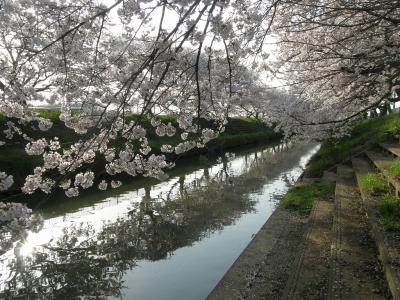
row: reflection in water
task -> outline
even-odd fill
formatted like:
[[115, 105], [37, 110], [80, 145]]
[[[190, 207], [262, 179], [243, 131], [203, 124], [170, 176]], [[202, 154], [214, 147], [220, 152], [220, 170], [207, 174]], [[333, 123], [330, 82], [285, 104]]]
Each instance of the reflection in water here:
[[[42, 232], [30, 234], [25, 242], [17, 244], [13, 250], [0, 257], [0, 298], [43, 299], [107, 298], [108, 296], [121, 297], [125, 286], [124, 277], [130, 269], [134, 271], [138, 261], [159, 261], [172, 256], [177, 249], [193, 246], [197, 242], [223, 230], [246, 215], [254, 215], [259, 198], [252, 196], [256, 194], [262, 194], [266, 184], [278, 177], [286, 186], [293, 183], [300, 174], [299, 165], [303, 167], [310, 154], [311, 147], [299, 146], [289, 149], [285, 146], [278, 146], [251, 153], [242, 155], [231, 161], [205, 167], [152, 186], [148, 185], [143, 188], [106, 199], [90, 207], [82, 208], [78, 211], [47, 219]], [[277, 201], [278, 196], [274, 198], [266, 201]]]

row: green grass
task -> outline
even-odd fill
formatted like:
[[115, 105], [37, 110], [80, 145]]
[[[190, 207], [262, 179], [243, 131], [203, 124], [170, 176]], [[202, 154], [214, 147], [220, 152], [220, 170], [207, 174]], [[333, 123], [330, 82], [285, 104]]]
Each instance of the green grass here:
[[360, 187], [365, 190], [373, 194], [379, 194], [384, 192], [387, 191], [387, 184], [385, 180], [381, 174], [369, 172], [368, 173], [362, 174], [360, 178]]
[[305, 176], [310, 177], [321, 176], [323, 171], [348, 158], [356, 149], [366, 143], [377, 144], [385, 140], [388, 133], [396, 133], [400, 132], [400, 116], [397, 112], [389, 115], [380, 117], [355, 121], [350, 136], [339, 139], [335, 139], [329, 140], [323, 143], [319, 151], [311, 160], [305, 171]]
[[393, 177], [399, 177], [400, 175], [400, 160], [398, 159], [389, 165], [389, 166], [387, 170], [388, 174]]
[[[50, 120], [55, 123], [60, 122], [59, 118], [60, 114], [60, 110], [54, 109], [35, 109], [35, 112], [37, 112], [39, 116]], [[7, 117], [2, 114], [0, 114], [0, 124], [4, 123], [8, 120]]]
[[36, 111], [39, 115], [40, 116], [47, 119], [50, 119], [51, 121], [56, 123], [60, 121], [59, 118], [60, 114], [60, 110], [52, 109], [37, 109]]
[[400, 231], [400, 198], [389, 194], [383, 196], [380, 202], [378, 207], [381, 217], [382, 223], [386, 230], [391, 231]]
[[297, 186], [290, 188], [286, 195], [284, 196], [283, 201], [283, 206], [286, 208], [295, 210], [299, 212], [308, 214], [311, 210], [314, 202], [317, 198], [323, 197], [333, 193], [333, 189], [334, 185], [329, 183], [316, 182], [308, 185]]

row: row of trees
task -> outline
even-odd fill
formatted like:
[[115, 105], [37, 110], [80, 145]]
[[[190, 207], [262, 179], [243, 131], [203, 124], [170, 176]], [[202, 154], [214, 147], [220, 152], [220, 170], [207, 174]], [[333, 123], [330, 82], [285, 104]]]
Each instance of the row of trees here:
[[400, 2], [384, 0], [352, 1], [339, 0], [305, 1], [284, 1], [279, 1], [279, 11], [274, 23], [274, 32], [276, 32], [280, 51], [274, 70], [285, 80], [295, 98], [285, 124], [288, 131], [313, 133], [319, 135], [334, 132], [341, 134], [348, 129], [343, 125], [370, 110], [387, 107], [387, 103], [397, 101], [397, 94], [400, 88], [399, 81], [400, 70], [399, 43]]
[[[152, 124], [159, 136], [180, 134], [182, 142], [177, 145], [164, 145], [161, 150], [178, 154], [204, 145], [223, 131], [227, 116], [232, 109], [231, 100], [252, 93], [254, 77], [244, 64], [252, 53], [262, 27], [260, 23], [255, 23], [256, 3], [248, 5], [240, 1], [234, 2], [200, 0], [192, 1], [116, 1], [107, 5], [90, 0], [77, 1], [3, 1], [1, 7], [1, 67], [0, 87], [2, 99], [0, 110], [9, 120], [5, 124], [1, 144], [6, 147], [16, 141], [24, 146], [29, 155], [42, 156], [44, 163], [28, 176], [22, 191], [29, 194], [40, 190], [48, 194], [60, 186], [68, 196], [77, 196], [80, 190], [90, 187], [98, 180], [101, 190], [119, 183], [100, 181], [89, 167], [96, 157], [103, 156], [107, 162], [106, 171], [111, 175], [122, 173], [165, 178], [164, 169], [172, 166], [163, 155], [151, 154], [145, 128], [138, 122], [127, 122], [126, 117], [133, 110], [152, 118]], [[52, 123], [34, 112], [29, 106], [40, 101], [61, 104], [61, 120], [82, 138], [67, 149], [59, 137], [33, 139], [25, 127], [48, 131]], [[157, 114], [169, 114], [177, 117], [179, 128], [159, 122]], [[12, 180], [7, 173], [0, 177], [0, 189], [5, 190], [11, 186]], [[200, 119], [212, 120], [215, 124], [209, 128], [200, 128]], [[125, 145], [117, 151], [111, 146], [115, 140]]]
[[[152, 118], [152, 125], [159, 135], [180, 136], [181, 142], [176, 145], [163, 145], [163, 152], [181, 153], [204, 145], [223, 131], [229, 113], [245, 113], [274, 123], [289, 136], [304, 135], [321, 138], [329, 134], [341, 135], [346, 131], [348, 122], [396, 97], [399, 87], [399, 38], [400, 2], [391, 0], [250, 0], [115, 0], [102, 3], [92, 0], [68, 1], [2, 0], [0, 7], [0, 112], [7, 117], [0, 138], [0, 146], [6, 147], [17, 143], [25, 147], [28, 154], [43, 157], [43, 164], [32, 171], [22, 189], [27, 194], [40, 190], [48, 194], [60, 187], [69, 196], [77, 196], [81, 190], [98, 184], [102, 190], [120, 183], [105, 181], [93, 173], [90, 166], [97, 157], [102, 156], [106, 161], [105, 169], [109, 175], [124, 173], [165, 178], [165, 169], [173, 166], [164, 155], [151, 154], [145, 130], [139, 122], [127, 121], [125, 117], [133, 110]], [[37, 101], [61, 105], [61, 121], [81, 136], [80, 140], [67, 147], [55, 136], [51, 138], [33, 138], [28, 130], [47, 131], [52, 123], [29, 108]], [[278, 79], [285, 84], [281, 89], [266, 86], [259, 76], [262, 72]], [[0, 191], [6, 190], [13, 184], [12, 175], [1, 172], [0, 177]], [[177, 117], [179, 128], [160, 122], [158, 114], [169, 114]], [[200, 126], [200, 118], [214, 121], [214, 125], [204, 128]], [[275, 42], [275, 52], [269, 57], [266, 44]], [[116, 140], [124, 145], [117, 150], [112, 146]]]

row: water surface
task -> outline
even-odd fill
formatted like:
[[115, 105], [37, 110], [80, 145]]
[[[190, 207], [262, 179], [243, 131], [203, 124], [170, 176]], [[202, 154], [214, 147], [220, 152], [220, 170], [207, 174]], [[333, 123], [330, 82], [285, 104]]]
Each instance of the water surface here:
[[273, 212], [280, 199], [300, 175], [304, 166], [317, 149], [317, 145], [299, 145], [293, 146], [281, 145], [273, 147], [260, 147], [241, 152], [233, 160], [219, 163], [205, 160], [181, 168], [173, 172], [169, 180], [162, 182], [140, 180], [116, 190], [82, 196], [75, 200], [53, 199], [56, 204], [43, 208], [44, 226], [38, 233], [29, 233], [26, 241], [0, 257], [0, 298], [10, 297], [54, 299], [97, 298], [120, 299], [204, 299], [218, 282]]

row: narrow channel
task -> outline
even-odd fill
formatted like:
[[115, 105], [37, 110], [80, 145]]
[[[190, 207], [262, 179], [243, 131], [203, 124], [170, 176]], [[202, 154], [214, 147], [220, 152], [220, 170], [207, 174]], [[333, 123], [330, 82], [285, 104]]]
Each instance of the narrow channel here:
[[29, 233], [24, 244], [18, 244], [0, 258], [0, 298], [18, 294], [28, 295], [34, 298], [57, 299], [74, 299], [98, 292], [98, 297], [112, 299], [137, 299], [156, 300], [203, 299], [207, 296], [262, 226], [268, 219], [287, 190], [300, 176], [305, 165], [318, 148], [315, 144], [256, 147], [238, 152], [232, 160], [220, 162], [206, 160], [183, 167], [171, 173], [171, 178], [163, 182], [144, 180], [133, 183], [116, 190], [82, 196], [74, 200], [53, 199], [59, 203], [45, 207], [42, 212], [44, 220], [43, 228], [38, 233]]

